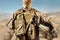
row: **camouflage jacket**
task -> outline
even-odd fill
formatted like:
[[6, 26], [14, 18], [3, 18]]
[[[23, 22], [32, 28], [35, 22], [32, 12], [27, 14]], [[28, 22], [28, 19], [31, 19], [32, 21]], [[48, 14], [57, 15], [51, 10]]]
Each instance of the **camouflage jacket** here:
[[[12, 29], [14, 29], [16, 35], [23, 34], [27, 31], [28, 26], [30, 26], [28, 30], [28, 35], [33, 36], [32, 37], [33, 39], [35, 35], [34, 34], [35, 31], [34, 26], [32, 23], [33, 20], [32, 20], [35, 14], [38, 18], [37, 23], [39, 23], [40, 17], [40, 13], [42, 12], [36, 11], [38, 10], [31, 8], [33, 9], [28, 10], [30, 11], [25, 11], [22, 9], [16, 10], [18, 11], [14, 13], [11, 18], [9, 22], [8, 21], [8, 25], [9, 23], [12, 19]], [[28, 25], [25, 27], [25, 26], [27, 23]], [[30, 35], [30, 34], [31, 34], [32, 35]]]
[[[24, 11], [23, 9], [20, 9], [16, 11], [12, 16], [9, 22], [8, 22], [8, 25], [9, 23], [12, 20], [12, 29], [14, 29], [16, 35], [23, 34], [27, 31], [26, 29], [27, 29], [28, 26], [30, 26], [28, 30], [28, 35], [32, 36], [33, 39], [35, 35], [35, 28], [34, 28], [34, 25], [31, 23], [33, 20], [32, 19], [34, 17], [35, 14], [38, 17], [37, 23], [41, 24], [40, 23], [43, 24], [44, 21], [47, 22], [53, 25], [52, 21], [51, 21], [51, 18], [48, 19], [47, 17], [44, 16], [44, 15], [41, 15], [41, 12], [37, 11], [37, 10], [32, 8], [32, 9], [30, 9], [29, 11]], [[28, 23], [28, 25], [26, 26], [27, 23]], [[32, 35], [30, 35], [32, 33]], [[23, 16], [23, 15], [25, 15]], [[40, 20], [40, 19], [42, 19]], [[29, 25], [29, 24], [31, 24]]]

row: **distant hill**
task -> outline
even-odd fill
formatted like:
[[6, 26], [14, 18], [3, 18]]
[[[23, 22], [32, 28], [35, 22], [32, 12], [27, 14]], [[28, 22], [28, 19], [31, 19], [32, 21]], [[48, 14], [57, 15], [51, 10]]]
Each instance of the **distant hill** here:
[[60, 11], [56, 12], [51, 12], [47, 14], [51, 15], [60, 15]]
[[0, 20], [1, 18], [4, 19], [2, 18], [7, 18], [12, 14], [8, 13], [0, 13]]

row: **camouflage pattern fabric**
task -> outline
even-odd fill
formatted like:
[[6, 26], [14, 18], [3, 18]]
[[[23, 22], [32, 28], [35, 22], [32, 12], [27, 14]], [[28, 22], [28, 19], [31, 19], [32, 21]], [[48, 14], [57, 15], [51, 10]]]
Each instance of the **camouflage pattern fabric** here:
[[[26, 32], [26, 29], [23, 17], [23, 13], [25, 18], [25, 19], [27, 23], [29, 23], [31, 18], [36, 14], [34, 14], [35, 12], [38, 17], [38, 20], [37, 20], [39, 23], [40, 13], [40, 12], [34, 9], [32, 9], [28, 11], [24, 12], [24, 10], [23, 9], [19, 9], [16, 13], [13, 14], [13, 18], [14, 20], [12, 22], [12, 27], [15, 31], [15, 33], [17, 36], [20, 35], [21, 37], [22, 39], [20, 40], [23, 40], [24, 33]], [[28, 33], [28, 40], [31, 40], [37, 38], [35, 36], [35, 28], [33, 24], [30, 24], [28, 31], [27, 35]], [[16, 38], [18, 39], [18, 37]], [[32, 23], [32, 20], [31, 21]], [[23, 36], [21, 36], [21, 35], [22, 35]], [[37, 36], [37, 35], [36, 34], [36, 36]], [[37, 40], [38, 39], [36, 39], [36, 40]]]
[[[45, 31], [49, 31], [50, 30], [46, 30], [47, 25], [45, 28], [45, 25], [47, 23], [52, 25], [53, 25], [53, 21], [52, 23], [51, 19], [47, 18], [49, 19], [47, 19], [46, 15], [41, 15], [41, 12], [40, 12], [35, 9], [31, 8], [30, 10], [26, 11], [22, 9], [17, 10], [12, 16], [9, 22], [8, 21], [8, 25], [9, 23], [12, 19], [12, 27], [11, 27], [14, 31], [16, 36], [16, 40], [35, 40], [39, 40], [39, 25], [41, 29], [45, 32], [48, 33]], [[51, 25], [49, 28], [49, 24], [47, 29], [51, 28]], [[40, 24], [43, 24], [41, 27]], [[45, 21], [46, 23], [44, 25], [44, 23]], [[43, 27], [42, 28], [42, 26], [43, 26]], [[43, 28], [44, 28], [44, 29], [43, 30]], [[26, 39], [26, 38], [27, 38], [28, 39]]]

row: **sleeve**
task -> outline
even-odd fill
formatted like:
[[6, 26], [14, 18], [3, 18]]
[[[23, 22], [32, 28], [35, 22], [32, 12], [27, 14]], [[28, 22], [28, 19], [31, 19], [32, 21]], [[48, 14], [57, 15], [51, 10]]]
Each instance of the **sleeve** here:
[[40, 23], [43, 24], [45, 22], [47, 22], [47, 15], [45, 14], [41, 14], [40, 17]]
[[50, 23], [54, 22], [53, 19], [55, 18], [50, 17], [46, 14], [42, 14], [40, 17], [40, 22], [46, 22]]
[[[46, 14], [42, 15], [40, 17], [40, 23], [46, 26], [47, 26], [51, 25], [52, 27], [55, 23], [54, 20], [55, 19], [50, 17]], [[48, 24], [48, 25], [47, 25], [47, 24]]]
[[8, 26], [5, 34], [4, 40], [11, 40], [12, 37], [14, 33], [14, 30], [13, 30], [11, 25], [10, 24], [13, 19], [13, 15], [11, 15], [8, 22], [6, 26]]
[[13, 19], [13, 15], [11, 15], [8, 22], [7, 22], [6, 26], [8, 26]]
[[55, 24], [55, 18], [51, 17], [47, 17], [46, 19], [48, 23], [51, 23], [52, 25]]

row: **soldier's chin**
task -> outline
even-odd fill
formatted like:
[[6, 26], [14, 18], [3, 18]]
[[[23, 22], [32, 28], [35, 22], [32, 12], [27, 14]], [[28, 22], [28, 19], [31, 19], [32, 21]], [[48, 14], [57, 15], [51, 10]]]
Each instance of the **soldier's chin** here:
[[23, 5], [23, 8], [26, 8], [26, 5]]
[[31, 7], [23, 7], [24, 10], [27, 11], [31, 9]]
[[23, 8], [27, 8], [25, 7], [29, 8], [32, 6], [30, 5], [25, 5], [24, 3]]

